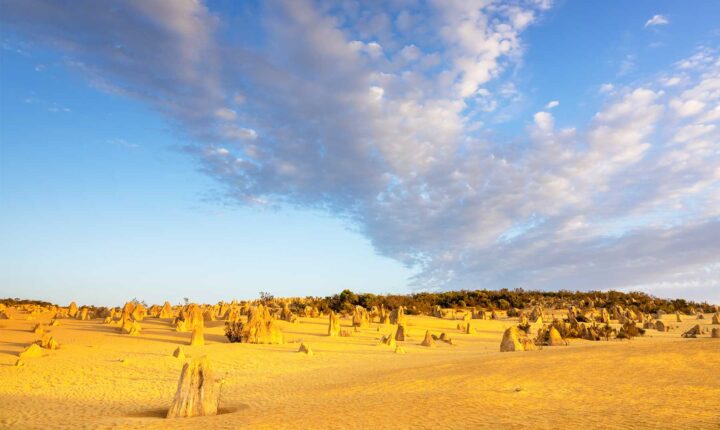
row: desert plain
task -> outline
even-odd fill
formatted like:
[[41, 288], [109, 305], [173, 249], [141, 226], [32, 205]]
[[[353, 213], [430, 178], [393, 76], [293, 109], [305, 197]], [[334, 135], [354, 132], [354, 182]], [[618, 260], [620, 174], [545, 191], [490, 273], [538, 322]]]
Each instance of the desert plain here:
[[[443, 316], [406, 315], [406, 340], [395, 342], [401, 349], [380, 342], [398, 328], [375, 321], [355, 330], [350, 314], [339, 320], [345, 336], [328, 336], [328, 316], [296, 316], [293, 322], [277, 319], [274, 323], [282, 331], [283, 344], [230, 343], [225, 335], [225, 320], [204, 321], [204, 346], [190, 346], [191, 332], [178, 332], [172, 318], [144, 317], [140, 334], [130, 335], [103, 319], [59, 318], [54, 326], [55, 312], [7, 308], [0, 324], [0, 428], [7, 429], [286, 429], [364, 429], [601, 428], [605, 429], [666, 428], [703, 429], [720, 428], [720, 339], [710, 338], [713, 314], [685, 316], [679, 322], [674, 314], [659, 316], [671, 331], [646, 330], [645, 336], [604, 341], [569, 339], [559, 346], [540, 346], [530, 351], [499, 352], [504, 331], [518, 324], [518, 318], [501, 313], [494, 319], [471, 319], [472, 331], [465, 330], [468, 317], [451, 312]], [[219, 389], [218, 415], [166, 419], [184, 363], [201, 356], [211, 361]], [[43, 349], [40, 357], [22, 359], [18, 367], [18, 355], [39, 338], [33, 330], [39, 325], [59, 343], [59, 349]], [[453, 341], [435, 341], [432, 347], [421, 346], [427, 332]], [[695, 338], [683, 338], [680, 334], [699, 324], [705, 333]], [[301, 344], [311, 347], [313, 355], [297, 352]], [[186, 357], [177, 359], [172, 353], [180, 346]]]

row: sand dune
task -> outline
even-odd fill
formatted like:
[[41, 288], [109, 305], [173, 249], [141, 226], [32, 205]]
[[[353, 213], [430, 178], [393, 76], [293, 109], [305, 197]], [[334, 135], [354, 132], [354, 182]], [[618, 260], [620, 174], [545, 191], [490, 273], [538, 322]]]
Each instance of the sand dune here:
[[[407, 316], [409, 339], [399, 343], [407, 354], [394, 354], [394, 349], [380, 343], [381, 336], [391, 334], [394, 327], [373, 323], [348, 337], [328, 337], [328, 318], [300, 318], [299, 324], [277, 320], [287, 343], [280, 345], [229, 344], [223, 334], [223, 321], [206, 321], [204, 346], [190, 347], [190, 332], [176, 332], [168, 319], [145, 318], [140, 336], [121, 335], [117, 327], [103, 324], [101, 319], [85, 321], [64, 318], [57, 327], [45, 327], [62, 345], [57, 351], [44, 350], [43, 357], [24, 360], [25, 366], [14, 367], [18, 352], [37, 338], [31, 331], [37, 322], [48, 323], [53, 315], [43, 314], [30, 321], [23, 314], [0, 322], [0, 428], [122, 429], [247, 428], [259, 429], [296, 428], [330, 429], [355, 428], [718, 428], [720, 424], [720, 340], [711, 338], [681, 339], [680, 333], [696, 324], [710, 327], [711, 315], [701, 320], [688, 317], [676, 324], [674, 314], [662, 317], [675, 330], [665, 333], [649, 330], [646, 336], [632, 340], [601, 342], [571, 340], [569, 346], [545, 347], [533, 352], [499, 353], [503, 331], [518, 319], [473, 320], [474, 334], [464, 334], [455, 320], [421, 316]], [[222, 380], [219, 416], [165, 420], [184, 361], [171, 356], [180, 344], [189, 358], [207, 355]], [[436, 341], [432, 348], [420, 346], [427, 329], [437, 336], [443, 331], [453, 339], [454, 345]], [[297, 352], [301, 341], [312, 348], [314, 356]], [[351, 329], [352, 319], [342, 319], [343, 328]]]

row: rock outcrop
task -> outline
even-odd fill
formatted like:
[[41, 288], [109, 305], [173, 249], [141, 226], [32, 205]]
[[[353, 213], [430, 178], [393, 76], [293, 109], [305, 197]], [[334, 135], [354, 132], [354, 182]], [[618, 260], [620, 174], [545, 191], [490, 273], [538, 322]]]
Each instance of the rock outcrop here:
[[190, 345], [193, 346], [203, 346], [204, 344], [204, 326], [201, 324], [197, 324], [193, 330], [192, 332]]
[[173, 357], [183, 360], [187, 357], [186, 356], [183, 349], [179, 346], [174, 350], [173, 354]]
[[353, 326], [359, 328], [368, 328], [370, 324], [370, 318], [368, 313], [366, 309], [361, 306], [356, 306], [353, 314], [352, 321]]
[[206, 416], [211, 415], [216, 415], [218, 410], [218, 400], [219, 390], [209, 363], [206, 357], [202, 357], [185, 364], [182, 369], [175, 396], [166, 417], [172, 418]]
[[247, 322], [243, 324], [239, 321], [231, 322], [226, 322], [226, 335], [231, 342], [238, 342], [260, 344], [280, 344], [284, 343], [283, 336], [275, 321], [270, 314], [268, 308], [261, 304], [250, 310]]
[[169, 301], [165, 301], [163, 306], [160, 311], [159, 316], [159, 318], [164, 319], [169, 319], [174, 318], [174, 314], [172, 308], [172, 307]]
[[505, 331], [501, 342], [500, 349], [501, 352], [523, 351], [527, 351], [535, 349], [534, 345], [525, 332], [521, 330], [516, 326], [512, 326]]
[[18, 355], [21, 359], [30, 358], [34, 358], [41, 357], [42, 355], [42, 349], [38, 344], [34, 343], [26, 347], [27, 348], [18, 354]]
[[701, 325], [696, 325], [689, 330], [680, 335], [684, 338], [695, 338], [700, 335], [702, 334], [702, 330], [700, 326]]
[[424, 338], [422, 342], [421, 341], [421, 346], [430, 347], [434, 346], [434, 340], [430, 333], [429, 329], [426, 333]]
[[330, 311], [329, 317], [328, 336], [335, 337], [339, 336], [341, 331], [340, 318], [332, 311]]
[[301, 343], [301, 344], [298, 351], [299, 353], [303, 353], [307, 355], [312, 356], [314, 355], [314, 353], [310, 346], [308, 346], [303, 343]]

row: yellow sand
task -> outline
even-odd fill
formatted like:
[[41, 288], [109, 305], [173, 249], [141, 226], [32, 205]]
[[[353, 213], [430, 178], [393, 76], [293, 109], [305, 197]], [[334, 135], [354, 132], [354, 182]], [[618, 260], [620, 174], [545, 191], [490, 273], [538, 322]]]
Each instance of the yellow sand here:
[[[24, 367], [13, 367], [19, 352], [36, 337], [30, 330], [38, 322], [48, 323], [50, 314], [32, 320], [0, 320], [0, 428], [34, 429], [65, 428], [70, 429], [135, 428], [139, 429], [240, 428], [266, 429], [385, 428], [444, 429], [463, 428], [697, 428], [720, 428], [720, 340], [705, 335], [697, 339], [680, 339], [680, 333], [695, 324], [711, 327], [709, 314], [703, 321], [688, 317], [668, 334], [650, 330], [647, 336], [629, 341], [594, 342], [575, 340], [569, 346], [548, 347], [533, 352], [499, 353], [502, 331], [516, 320], [472, 321], [477, 333], [466, 335], [456, 328], [458, 321], [408, 316], [409, 341], [397, 342], [407, 351], [403, 356], [378, 341], [392, 329], [374, 324], [351, 337], [327, 337], [327, 318], [300, 318], [300, 324], [278, 322], [285, 335], [286, 345], [228, 344], [223, 334], [223, 321], [207, 322], [204, 347], [189, 347], [190, 333], [176, 333], [168, 320], [146, 318], [140, 336], [121, 335], [116, 327], [98, 321], [61, 320], [61, 326], [47, 328], [62, 346], [58, 351], [44, 351], [44, 357], [27, 359]], [[171, 356], [179, 344], [189, 357], [207, 354], [223, 383], [220, 398], [221, 415], [168, 421], [163, 418], [172, 400], [183, 361]], [[433, 349], [420, 346], [425, 331], [450, 334], [456, 345], [437, 342]], [[297, 353], [300, 341], [313, 348], [314, 356]], [[674, 314], [664, 320], [675, 328]], [[344, 327], [352, 325], [350, 320], [341, 321]]]

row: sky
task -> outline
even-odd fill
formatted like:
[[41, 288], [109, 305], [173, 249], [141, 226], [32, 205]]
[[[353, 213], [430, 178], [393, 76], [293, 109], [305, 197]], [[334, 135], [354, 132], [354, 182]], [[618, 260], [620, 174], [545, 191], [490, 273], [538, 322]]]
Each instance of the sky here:
[[134, 298], [151, 302], [191, 300], [202, 302], [254, 298], [261, 290], [280, 296], [325, 296], [344, 290], [378, 293], [504, 288], [643, 291], [663, 297], [720, 302], [720, 2], [489, 0], [393, 0], [385, 2], [305, 0], [236, 1], [160, 0], [97, 1], [0, 0], [0, 296], [113, 305]]

